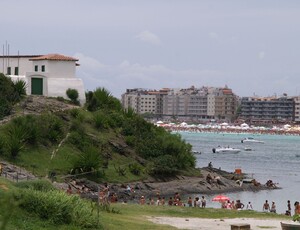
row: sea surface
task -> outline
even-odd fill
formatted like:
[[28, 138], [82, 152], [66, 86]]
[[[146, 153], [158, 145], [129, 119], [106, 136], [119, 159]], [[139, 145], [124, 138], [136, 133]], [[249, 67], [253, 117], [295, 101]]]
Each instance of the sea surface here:
[[[300, 201], [300, 136], [276, 135], [243, 134], [221, 133], [202, 133], [180, 132], [180, 134], [185, 141], [193, 146], [193, 150], [202, 154], [195, 154], [197, 161], [197, 167], [206, 167], [210, 161], [215, 168], [220, 168], [225, 171], [234, 172], [236, 168], [241, 168], [243, 172], [254, 178], [264, 185], [269, 179], [278, 184], [282, 189], [274, 190], [267, 190], [256, 192], [244, 191], [246, 192], [228, 193], [223, 194], [233, 200], [239, 199], [246, 205], [250, 200], [255, 211], [262, 211], [263, 204], [267, 199], [270, 204], [273, 200], [277, 207], [277, 213], [284, 213], [287, 209], [287, 200], [291, 200], [292, 212], [293, 214], [293, 205], [295, 201]], [[219, 146], [228, 146], [241, 149], [242, 151], [236, 154], [226, 153], [212, 153], [212, 148]], [[264, 141], [264, 144], [258, 143], [241, 143], [241, 139], [251, 137]], [[211, 201], [213, 196], [206, 195], [209, 207], [220, 207], [219, 203]], [[246, 146], [251, 148], [253, 151], [244, 151]]]

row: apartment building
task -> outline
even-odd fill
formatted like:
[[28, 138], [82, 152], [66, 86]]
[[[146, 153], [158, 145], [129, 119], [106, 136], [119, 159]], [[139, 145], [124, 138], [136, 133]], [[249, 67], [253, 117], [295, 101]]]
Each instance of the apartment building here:
[[295, 104], [294, 107], [295, 105], [294, 109], [295, 107], [294, 112], [294, 121], [296, 122], [300, 122], [300, 96], [296, 97], [294, 97], [294, 102]]
[[141, 89], [135, 88], [137, 89], [127, 89], [126, 94], [125, 92], [122, 96], [122, 104], [125, 109], [132, 108], [136, 113], [141, 114], [149, 113], [151, 114], [158, 115], [156, 116], [162, 115], [162, 97], [167, 94], [168, 89], [163, 89], [158, 91]]
[[211, 95], [212, 94], [213, 96], [211, 97], [214, 102], [214, 109], [215, 109], [214, 113], [219, 119], [231, 121], [235, 118], [238, 103], [237, 97], [232, 91], [232, 90], [227, 87], [223, 88], [218, 88], [212, 89]]
[[282, 96], [284, 97], [243, 97], [241, 100], [241, 118], [253, 123], [257, 123], [261, 122], [265, 123], [270, 122], [268, 123], [285, 122], [289, 122], [294, 120], [295, 114], [295, 101], [293, 97]]
[[237, 105], [237, 97], [233, 94], [232, 90], [227, 87], [223, 88], [206, 87], [196, 88], [194, 86], [184, 89], [162, 89], [157, 91], [153, 91], [140, 89], [135, 89], [127, 90], [125, 94], [122, 95], [122, 103], [125, 108], [131, 107], [139, 114], [149, 113], [166, 118], [175, 118], [185, 120], [201, 120], [220, 119], [230, 121], [235, 117]]

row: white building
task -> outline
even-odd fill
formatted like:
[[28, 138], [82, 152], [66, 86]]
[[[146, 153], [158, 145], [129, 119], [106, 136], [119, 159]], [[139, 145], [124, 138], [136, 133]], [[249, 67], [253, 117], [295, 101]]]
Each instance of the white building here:
[[69, 88], [78, 90], [79, 96], [79, 100], [81, 104], [85, 104], [85, 91], [83, 81], [75, 76], [76, 68], [78, 59], [58, 54], [47, 54], [49, 55], [11, 56], [0, 56], [0, 67], [2, 63], [2, 72], [10, 77], [15, 81], [19, 79], [25, 81], [27, 85], [27, 95], [41, 95], [49, 97], [62, 97], [68, 99], [66, 92]]
[[300, 96], [294, 98], [295, 106], [295, 110], [294, 121], [299, 122], [300, 122]]

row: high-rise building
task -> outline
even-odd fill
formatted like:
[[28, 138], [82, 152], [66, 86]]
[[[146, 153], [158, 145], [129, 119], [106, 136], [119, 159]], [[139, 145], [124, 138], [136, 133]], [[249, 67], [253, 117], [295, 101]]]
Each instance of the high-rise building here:
[[158, 90], [132, 89], [128, 89], [122, 96], [122, 103], [125, 109], [130, 107], [140, 114], [149, 113], [167, 118], [175, 118], [186, 120], [201, 120], [220, 119], [229, 121], [233, 120], [236, 114], [237, 104], [237, 96], [228, 87], [222, 88], [206, 87], [196, 88], [194, 86], [184, 89], [164, 89]]
[[294, 120], [295, 110], [294, 111], [295, 103], [294, 98], [292, 97], [282, 96], [284, 97], [243, 97], [241, 100], [241, 112], [240, 117], [252, 123], [276, 123], [281, 121], [284, 122], [289, 122]]
[[294, 112], [295, 110], [294, 115], [294, 121], [296, 122], [300, 122], [300, 97], [298, 96], [299, 97], [294, 97], [295, 106], [294, 109], [295, 107]]

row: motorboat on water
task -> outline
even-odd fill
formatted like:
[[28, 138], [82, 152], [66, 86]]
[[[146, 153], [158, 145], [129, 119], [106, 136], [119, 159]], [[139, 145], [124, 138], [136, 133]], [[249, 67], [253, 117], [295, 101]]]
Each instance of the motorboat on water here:
[[258, 140], [251, 137], [247, 137], [249, 138], [245, 138], [241, 140], [241, 143], [264, 143], [264, 141]]
[[218, 148], [214, 148], [212, 149], [213, 153], [239, 153], [241, 150], [237, 148], [227, 147], [216, 147]]
[[252, 151], [252, 148], [248, 146], [247, 146], [243, 149], [246, 151]]
[[200, 151], [192, 150], [192, 153], [195, 154], [201, 154], [201, 152]]

